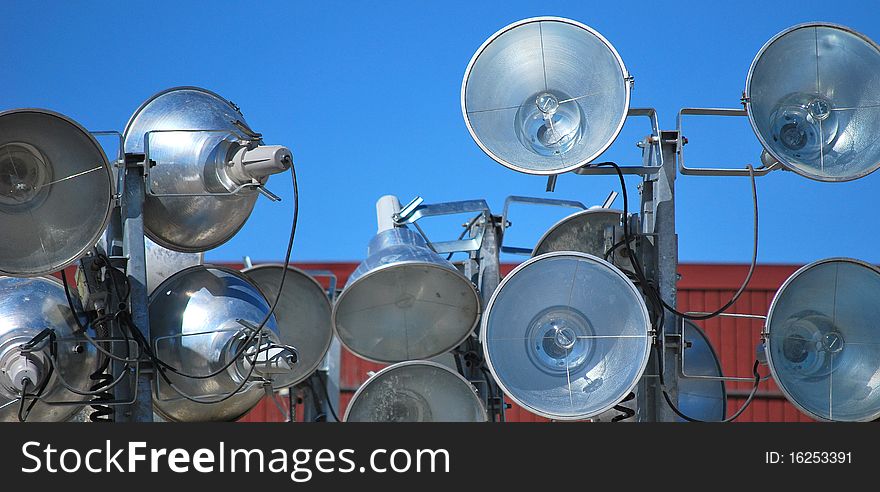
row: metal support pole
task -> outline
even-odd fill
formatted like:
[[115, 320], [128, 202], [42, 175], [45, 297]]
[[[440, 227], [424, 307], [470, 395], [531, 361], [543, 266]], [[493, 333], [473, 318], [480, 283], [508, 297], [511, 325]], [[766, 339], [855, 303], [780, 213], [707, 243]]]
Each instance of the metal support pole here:
[[[664, 165], [657, 174], [656, 181], [643, 183], [642, 195], [645, 232], [653, 233], [656, 265], [654, 278], [661, 298], [670, 306], [676, 306], [676, 286], [677, 280], [678, 246], [675, 225], [674, 186], [677, 173], [676, 158], [676, 144], [678, 137], [677, 131], [662, 131], [660, 142]], [[648, 378], [646, 382], [646, 409], [641, 418], [650, 421], [675, 421], [675, 415], [666, 403], [660, 385], [659, 378]], [[666, 344], [662, 333], [658, 333], [663, 353], [663, 364], [649, 364], [649, 368], [657, 368], [663, 372], [665, 388], [673, 402], [677, 401], [677, 371], [679, 356], [677, 347]], [[679, 328], [676, 315], [666, 310], [663, 332], [668, 335], [678, 333]]]
[[[303, 422], [315, 422], [317, 417], [316, 393], [314, 381], [309, 381], [295, 387], [302, 390], [302, 406]], [[310, 378], [310, 379], [318, 376], [314, 373]], [[295, 388], [291, 388], [292, 391]]]
[[340, 386], [339, 381], [340, 377], [341, 347], [339, 340], [334, 336], [324, 362], [323, 366], [318, 372], [317, 377], [321, 378], [327, 393], [326, 395], [322, 394], [315, 396], [319, 401], [328, 422], [334, 422], [333, 414], [330, 410], [331, 405], [339, 418], [343, 417], [337, 413], [341, 411], [340, 404]]
[[[470, 237], [475, 237], [482, 232], [483, 237], [480, 249], [471, 253], [470, 258], [465, 267], [465, 275], [477, 285], [481, 300], [482, 308], [485, 309], [492, 295], [501, 281], [500, 262], [499, 257], [503, 235], [502, 218], [488, 214], [485, 218], [471, 226]], [[491, 390], [482, 369], [484, 364], [471, 364], [463, 366], [464, 377], [470, 381], [477, 388], [486, 408], [491, 414], [495, 412], [501, 421], [505, 421], [504, 414], [505, 405], [503, 394], [497, 394], [494, 401], [490, 398]], [[482, 361], [482, 348], [479, 342], [479, 325], [473, 337], [462, 344], [466, 349], [477, 350]], [[481, 223], [488, 218], [489, 223]]]
[[[127, 258], [126, 272], [130, 285], [129, 306], [133, 323], [141, 332], [147, 341], [151, 340], [148, 310], [148, 294], [146, 286], [146, 273], [144, 234], [143, 207], [145, 199], [144, 167], [139, 163], [127, 163], [124, 169], [125, 175], [120, 212], [123, 256]], [[115, 422], [153, 422], [152, 395], [151, 387], [152, 367], [147, 361], [140, 361], [140, 374], [136, 386], [136, 395], [128, 395], [129, 389], [128, 385], [118, 385], [114, 390], [117, 398], [128, 398], [135, 396], [133, 405], [115, 407]], [[118, 323], [113, 323], [114, 336], [122, 337], [121, 328]], [[118, 361], [114, 365], [114, 374], [118, 374], [119, 365]]]

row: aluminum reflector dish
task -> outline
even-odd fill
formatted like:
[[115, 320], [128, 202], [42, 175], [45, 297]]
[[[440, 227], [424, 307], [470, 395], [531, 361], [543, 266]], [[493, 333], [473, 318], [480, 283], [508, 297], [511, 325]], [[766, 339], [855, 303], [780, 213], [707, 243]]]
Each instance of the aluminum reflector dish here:
[[537, 17], [516, 22], [495, 33], [477, 51], [466, 69], [461, 92], [462, 111], [469, 132], [481, 149], [502, 165], [524, 173], [548, 175], [570, 171], [591, 162], [609, 147], [621, 130], [629, 108], [631, 79], [619, 55], [610, 43], [590, 27], [568, 19], [553, 17]]
[[[202, 252], [223, 244], [239, 231], [252, 212], [259, 192], [252, 188], [229, 194], [235, 187], [225, 172], [234, 155], [242, 146], [242, 142], [258, 142], [238, 108], [222, 97], [205, 89], [193, 87], [179, 87], [160, 92], [141, 105], [128, 122], [125, 131], [125, 152], [145, 153], [145, 138], [149, 140], [149, 158], [156, 163], [150, 170], [149, 186], [156, 195], [148, 195], [144, 207], [144, 222], [146, 234], [159, 245], [180, 252]], [[191, 196], [166, 196], [171, 194]]]
[[[83, 407], [74, 403], [90, 399], [65, 389], [61, 379], [77, 390], [87, 392], [94, 382], [88, 376], [98, 368], [97, 350], [82, 335], [74, 335], [78, 330], [74, 313], [70, 310], [62, 284], [53, 278], [22, 278], [0, 277], [0, 422], [17, 422], [19, 418], [21, 383], [23, 376], [33, 380], [27, 391], [27, 395], [33, 395], [38, 387], [46, 384], [40, 400], [36, 402], [27, 417], [27, 422], [58, 422], [68, 420]], [[52, 328], [57, 338], [57, 354], [54, 362], [50, 360], [49, 349], [45, 343], [36, 345], [38, 349], [26, 354], [19, 349], [46, 328]], [[25, 403], [26, 408], [33, 401], [29, 399]], [[79, 309], [78, 302], [73, 305]], [[84, 316], [80, 321], [85, 324]]]
[[[726, 406], [727, 400], [725, 386], [723, 381], [682, 377], [678, 378], [678, 408], [686, 415], [701, 421], [720, 421], [726, 417]], [[722, 376], [722, 370], [717, 356], [710, 342], [703, 331], [689, 320], [684, 322], [684, 338], [686, 345], [684, 352], [684, 373], [688, 376], [701, 376], [718, 377]]]
[[[333, 336], [333, 330], [331, 320], [331, 305], [324, 288], [311, 276], [299, 269], [288, 267], [284, 283], [282, 295], [274, 312], [278, 327], [280, 341], [298, 349], [299, 359], [292, 372], [272, 385], [277, 388], [292, 386], [308, 378], [321, 364], [330, 346]], [[257, 285], [270, 302], [274, 302], [279, 290], [281, 276], [284, 271], [283, 265], [258, 265], [242, 272]]]
[[438, 363], [426, 361], [406, 361], [387, 367], [368, 379], [357, 391], [347, 407], [344, 421], [349, 422], [485, 422], [488, 416], [473, 386], [459, 374]]
[[867, 175], [880, 167], [880, 140], [876, 137], [880, 124], [880, 47], [867, 37], [843, 26], [820, 23], [811, 23], [794, 26], [776, 35], [759, 52], [750, 68], [745, 91], [749, 118], [755, 132], [765, 149], [785, 167], [808, 178], [824, 181], [847, 181]]
[[632, 391], [645, 369], [651, 344], [651, 323], [646, 305], [638, 289], [620, 270], [603, 260], [587, 254], [572, 252], [555, 252], [533, 258], [520, 265], [505, 277], [493, 295], [483, 318], [481, 338], [490, 370], [506, 394], [527, 410], [552, 419], [573, 420], [590, 418], [612, 408]]
[[0, 244], [0, 274], [16, 276], [38, 276], [57, 271], [74, 262], [97, 243], [109, 220], [114, 187], [111, 168], [102, 149], [89, 132], [67, 117], [50, 111], [37, 109], [20, 109], [0, 113], [0, 230], [4, 231]]
[[432, 251], [421, 236], [405, 228], [395, 228], [378, 233], [370, 243], [367, 259], [353, 272], [333, 308], [333, 320], [336, 333], [340, 340], [351, 352], [367, 360], [386, 363], [430, 358], [452, 349], [469, 336], [479, 319], [480, 299], [472, 283], [449, 262]]
[[[153, 390], [154, 409], [167, 420], [190, 422], [235, 420], [253, 408], [265, 394], [256, 372], [250, 371], [240, 358], [236, 358], [252, 329], [257, 328], [269, 312], [270, 306], [261, 291], [243, 274], [234, 270], [215, 266], [195, 266], [172, 275], [150, 295], [149, 310], [152, 347], [157, 357], [177, 370], [199, 378], [183, 377], [167, 369], [164, 374], [174, 384], [172, 388], [162, 376], [156, 376]], [[278, 331], [274, 316], [270, 316], [263, 329], [269, 342], [278, 342]], [[203, 401], [214, 401], [234, 393], [234, 395], [221, 402], [207, 404], [195, 402], [185, 398], [182, 394]], [[242, 385], [243, 380], [250, 374], [253, 381]], [[206, 378], [200, 377], [220, 371], [216, 376]], [[236, 361], [221, 371], [234, 357]]]
[[766, 323], [766, 356], [774, 379], [787, 398], [802, 411], [818, 419], [844, 421], [870, 421], [880, 417], [880, 329], [880, 269], [854, 259], [836, 258], [817, 261], [798, 270], [782, 286], [772, 302]]

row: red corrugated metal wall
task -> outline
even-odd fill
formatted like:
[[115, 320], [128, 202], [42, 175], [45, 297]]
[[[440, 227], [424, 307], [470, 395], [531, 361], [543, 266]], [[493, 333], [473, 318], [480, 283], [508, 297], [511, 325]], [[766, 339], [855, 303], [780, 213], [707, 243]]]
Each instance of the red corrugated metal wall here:
[[[688, 311], [711, 311], [725, 303], [739, 287], [748, 270], [747, 265], [682, 264], [679, 268], [680, 277], [678, 296], [680, 309]], [[761, 322], [736, 318], [717, 318], [696, 323], [705, 330], [719, 356], [725, 375], [750, 376], [761, 327]], [[777, 289], [797, 267], [792, 265], [762, 265], [757, 267], [749, 288], [728, 312], [765, 315]], [[739, 417], [738, 422], [762, 421], [812, 421], [783, 398], [773, 381], [761, 383], [758, 395], [748, 409]], [[340, 378], [342, 393], [337, 411], [341, 417], [354, 391], [367, 379], [368, 372], [380, 370], [384, 365], [362, 360], [343, 349]], [[296, 265], [304, 269], [322, 269], [334, 271], [338, 279], [338, 285], [343, 286], [356, 263], [313, 263]], [[271, 402], [263, 401], [241, 421], [281, 421], [281, 415]], [[728, 383], [727, 389], [729, 394], [728, 413], [732, 414], [739, 408], [751, 387], [751, 383]], [[548, 421], [513, 405], [506, 413], [507, 421], [524, 422]], [[501, 269], [505, 275], [514, 265], [507, 264]], [[766, 373], [766, 367], [761, 367], [762, 373]]]

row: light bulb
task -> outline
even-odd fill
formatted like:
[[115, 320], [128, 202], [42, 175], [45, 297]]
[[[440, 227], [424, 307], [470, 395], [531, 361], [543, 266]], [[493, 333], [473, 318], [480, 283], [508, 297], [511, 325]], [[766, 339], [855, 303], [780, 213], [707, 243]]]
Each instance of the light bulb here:
[[569, 307], [559, 306], [547, 309], [535, 316], [529, 325], [527, 332], [528, 353], [531, 358], [538, 362], [539, 366], [552, 372], [572, 370], [584, 364], [588, 360], [594, 349], [594, 344], [589, 337], [593, 335], [593, 331], [585, 317], [579, 312]]
[[515, 118], [516, 132], [522, 145], [539, 155], [546, 156], [563, 155], [568, 151], [583, 137], [585, 130], [585, 118], [580, 106], [575, 99], [560, 91], [552, 90], [538, 92], [528, 97], [518, 110]]
[[781, 346], [782, 360], [788, 370], [799, 374], [804, 377], [825, 377], [832, 371], [831, 356], [843, 350], [845, 342], [843, 336], [833, 325], [832, 320], [823, 315], [808, 311], [794, 315], [784, 329]]
[[51, 170], [41, 152], [31, 145], [20, 143], [8, 143], [0, 147], [0, 210], [11, 213], [29, 210], [40, 204], [48, 193], [48, 189], [45, 185], [51, 181]]
[[838, 112], [833, 110], [832, 101], [820, 95], [804, 93], [791, 94], [780, 100], [775, 109], [771, 114], [772, 144], [775, 150], [797, 161], [809, 163], [813, 161], [823, 160], [823, 156], [830, 153], [838, 134], [839, 123]]

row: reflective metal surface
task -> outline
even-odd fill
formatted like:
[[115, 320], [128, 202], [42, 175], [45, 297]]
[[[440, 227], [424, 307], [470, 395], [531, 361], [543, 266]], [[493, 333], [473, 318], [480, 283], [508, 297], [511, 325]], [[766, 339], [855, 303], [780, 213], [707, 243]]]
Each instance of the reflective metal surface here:
[[392, 365], [375, 374], [360, 387], [350, 401], [343, 420], [347, 422], [485, 422], [488, 416], [473, 386], [459, 374], [441, 364], [427, 361], [408, 361]]
[[846, 258], [832, 258], [818, 261], [801, 268], [784, 283], [773, 300], [766, 322], [766, 339], [765, 350], [769, 367], [776, 382], [787, 398], [802, 411], [817, 419], [843, 421], [870, 421], [880, 417], [880, 331], [877, 324], [880, 314], [880, 270], [864, 262]]
[[[725, 386], [723, 381], [702, 380], [693, 378], [679, 377], [678, 382], [678, 408], [687, 416], [703, 421], [720, 421], [726, 417], [726, 408], [727, 400]], [[689, 376], [708, 376], [719, 377], [723, 375], [718, 358], [711, 344], [703, 331], [690, 321], [685, 321], [684, 325], [685, 355], [685, 364], [682, 372]]]
[[[333, 336], [331, 317], [331, 306], [325, 290], [314, 278], [301, 270], [289, 266], [284, 282], [283, 293], [274, 312], [279, 332], [280, 342], [297, 348], [299, 355], [299, 359], [293, 371], [275, 382], [274, 387], [279, 388], [295, 385], [309, 377], [321, 364], [330, 346]], [[257, 266], [243, 270], [244, 274], [257, 285], [271, 304], [277, 296], [284, 267], [280, 265], [271, 264]]]
[[[221, 130], [217, 131], [151, 133], [149, 137], [150, 158], [157, 163], [150, 171], [150, 187], [155, 194], [228, 193], [233, 187], [224, 170], [242, 144], [253, 140], [241, 112], [227, 100], [207, 90], [193, 87], [181, 87], [164, 91], [147, 100], [134, 114], [128, 123], [125, 132], [125, 152], [144, 152], [145, 133], [158, 130]], [[258, 195], [257, 190], [245, 189], [235, 195], [224, 196], [161, 197], [148, 195], [144, 208], [144, 218], [147, 235], [159, 245], [176, 251], [189, 252], [200, 252], [220, 246], [238, 232], [251, 213]]]
[[333, 308], [333, 321], [336, 333], [342, 343], [355, 354], [370, 361], [389, 362], [431, 358], [455, 347], [469, 335], [478, 322], [480, 311], [480, 301], [474, 285], [450, 263], [429, 249], [422, 236], [405, 228], [396, 228], [378, 233], [370, 242], [367, 259], [353, 272]]
[[533, 258], [520, 265], [505, 277], [493, 295], [482, 320], [481, 338], [490, 370], [506, 394], [526, 410], [552, 419], [565, 420], [587, 419], [610, 409], [632, 391], [646, 368], [651, 342], [651, 324], [647, 308], [640, 292], [616, 267], [594, 256], [573, 252], [555, 252]]
[[[240, 349], [247, 330], [237, 319], [257, 327], [269, 311], [270, 307], [263, 294], [240, 272], [216, 266], [195, 266], [175, 274], [162, 283], [150, 296], [149, 314], [153, 349], [159, 358], [179, 370], [190, 375], [207, 375], [223, 367]], [[160, 377], [156, 377], [154, 388], [154, 408], [164, 419], [190, 422], [235, 420], [251, 409], [263, 396], [264, 392], [259, 382], [248, 382], [240, 392], [221, 403], [211, 404], [197, 403], [184, 399]], [[212, 400], [234, 392], [249, 372], [240, 360], [216, 376], [205, 379], [184, 378], [167, 371], [167, 376], [182, 393], [202, 399]], [[264, 330], [277, 340], [278, 329], [273, 315], [267, 322]]]
[[[534, 249], [532, 256], [538, 256], [549, 252], [562, 251], [576, 251], [589, 254], [604, 259], [614, 246], [623, 239], [623, 212], [616, 210], [600, 208], [577, 212], [562, 219], [549, 229], [540, 239]], [[632, 269], [631, 262], [617, 250], [608, 255], [617, 267], [628, 270]]]
[[523, 20], [505, 27], [489, 38], [477, 51], [468, 65], [462, 85], [461, 102], [464, 119], [470, 133], [480, 148], [496, 161], [509, 168], [531, 174], [555, 174], [572, 170], [591, 162], [609, 147], [622, 128], [629, 106], [631, 79], [619, 55], [610, 43], [590, 27], [571, 20], [555, 17], [538, 17]]
[[4, 231], [0, 247], [0, 274], [16, 276], [38, 276], [57, 271], [74, 262], [95, 244], [109, 221], [113, 192], [112, 171], [102, 148], [88, 132], [71, 119], [51, 111], [36, 109], [19, 109], [0, 113], [0, 230]]
[[157, 244], [148, 238], [145, 238], [145, 255], [147, 275], [147, 292], [150, 293], [166, 279], [172, 275], [191, 266], [202, 265], [204, 262], [204, 253], [187, 253], [171, 250], [163, 247]]
[[880, 46], [865, 36], [846, 27], [823, 23], [808, 23], [792, 27], [776, 35], [758, 53], [749, 71], [745, 92], [749, 117], [754, 130], [765, 149], [787, 168], [809, 178], [824, 181], [845, 181], [865, 176], [880, 167], [880, 141], [876, 137], [880, 124]]
[[[92, 383], [88, 375], [97, 368], [96, 350], [83, 337], [74, 335], [77, 325], [69, 308], [62, 285], [54, 279], [40, 277], [27, 279], [7, 277], [0, 277], [0, 366], [5, 368], [12, 359], [20, 357], [19, 346], [28, 342], [45, 328], [53, 328], [58, 339], [56, 373], [51, 376], [42, 397], [47, 402], [74, 402], [87, 399], [64, 388], [59, 380], [59, 374], [74, 388], [87, 392]], [[56, 422], [68, 420], [83, 407], [75, 405], [50, 405], [38, 400], [27, 418], [27, 422]], [[0, 422], [17, 422], [20, 403], [20, 391], [12, 390], [9, 373], [2, 373], [0, 377]], [[42, 348], [37, 354], [41, 373], [45, 376], [50, 366], [48, 348]], [[85, 324], [87, 319], [80, 319]]]

